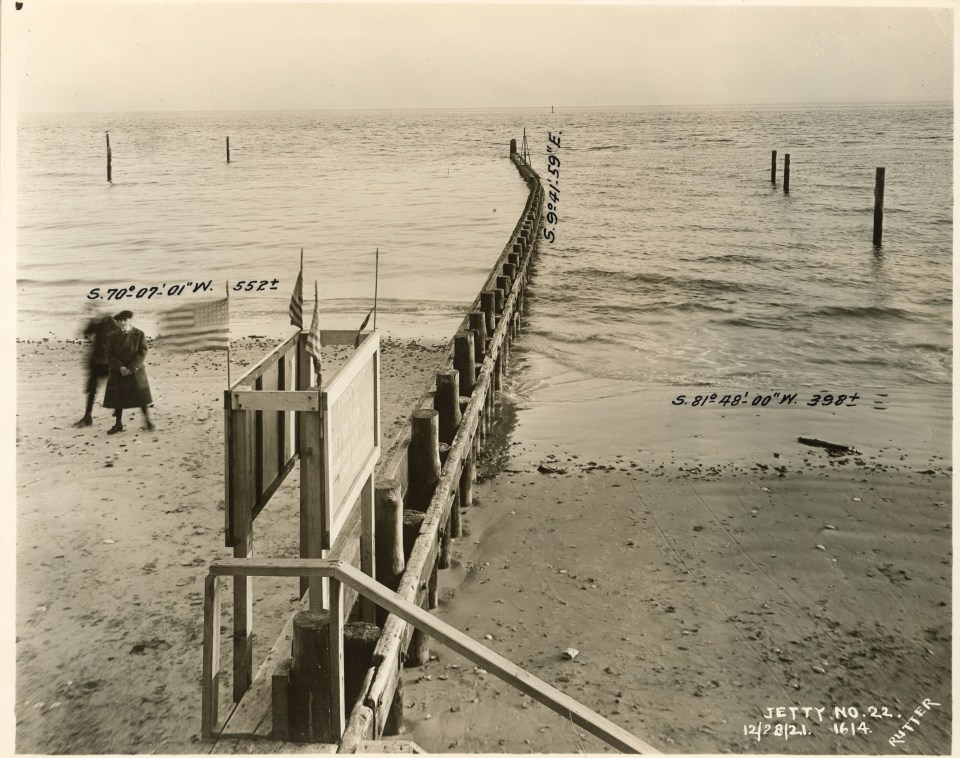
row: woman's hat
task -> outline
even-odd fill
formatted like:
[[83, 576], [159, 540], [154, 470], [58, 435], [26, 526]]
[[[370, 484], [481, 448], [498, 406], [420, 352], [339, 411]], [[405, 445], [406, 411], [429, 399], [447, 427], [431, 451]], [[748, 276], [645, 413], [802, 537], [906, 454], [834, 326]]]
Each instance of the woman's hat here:
[[125, 320], [132, 319], [133, 313], [128, 310], [124, 310], [115, 315], [114, 319], [118, 321], [121, 320]]

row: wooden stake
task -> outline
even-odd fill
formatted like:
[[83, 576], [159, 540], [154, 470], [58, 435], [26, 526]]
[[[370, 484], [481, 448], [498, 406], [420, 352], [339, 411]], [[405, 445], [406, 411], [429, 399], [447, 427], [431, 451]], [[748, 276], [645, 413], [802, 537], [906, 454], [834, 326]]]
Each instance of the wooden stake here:
[[494, 290], [486, 290], [481, 292], [481, 309], [484, 313], [486, 317], [486, 327], [488, 338], [492, 338], [496, 327], [496, 296]]
[[106, 134], [107, 165], [107, 178], [109, 183], [112, 183], [112, 153], [110, 144], [109, 131], [107, 131]]
[[226, 161], [228, 164], [231, 162], [230, 153], [230, 139], [228, 135], [226, 138]]
[[773, 150], [771, 160], [771, 183], [775, 185], [776, 181], [777, 150]]
[[488, 342], [488, 333], [486, 329], [486, 317], [483, 311], [470, 311], [468, 315], [470, 329], [474, 334], [475, 363], [478, 371], [484, 359]]
[[455, 369], [448, 369], [437, 372], [436, 379], [436, 392], [434, 396], [434, 407], [439, 415], [439, 441], [449, 446], [452, 442], [461, 422], [461, 413], [459, 401], [459, 372]]
[[412, 413], [411, 426], [411, 437], [408, 453], [408, 485], [406, 506], [411, 509], [425, 512], [428, 507], [441, 473], [439, 454], [439, 415], [436, 410], [420, 409]]
[[373, 653], [380, 636], [380, 629], [374, 624], [363, 622], [352, 622], [344, 625], [344, 696], [347, 709], [351, 711], [360, 694], [367, 671], [372, 664]]
[[[406, 509], [403, 516], [403, 534], [405, 558], [408, 560], [420, 531], [425, 516], [423, 512]], [[429, 661], [429, 638], [419, 630], [414, 630], [412, 634], [407, 652], [407, 658], [405, 664], [409, 667], [416, 667], [424, 665]]]
[[331, 690], [330, 658], [333, 641], [331, 637], [331, 612], [326, 610], [298, 611], [293, 621], [292, 662], [290, 673], [289, 704], [290, 723], [289, 730], [291, 742], [305, 742], [336, 743], [341, 734], [334, 734], [332, 703], [334, 694]]
[[454, 367], [459, 373], [459, 393], [469, 397], [473, 391], [476, 379], [476, 365], [473, 332], [457, 332], [454, 341]]
[[875, 192], [874, 225], [873, 232], [873, 245], [879, 248], [882, 244], [883, 220], [885, 181], [885, 167], [876, 167]]
[[789, 194], [790, 168], [790, 154], [785, 154], [783, 187], [784, 194]]

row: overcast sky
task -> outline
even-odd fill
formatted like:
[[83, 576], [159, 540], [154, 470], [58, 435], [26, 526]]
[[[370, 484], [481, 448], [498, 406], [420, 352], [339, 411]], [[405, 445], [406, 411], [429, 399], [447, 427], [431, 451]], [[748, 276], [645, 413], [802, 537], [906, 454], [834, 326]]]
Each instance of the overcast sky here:
[[3, 16], [15, 33], [19, 107], [29, 111], [74, 111], [497, 107], [604, 106], [926, 100], [952, 100], [954, 11], [945, 9], [688, 6], [540, 5], [189, 3], [152, 4], [26, 0], [22, 11]]

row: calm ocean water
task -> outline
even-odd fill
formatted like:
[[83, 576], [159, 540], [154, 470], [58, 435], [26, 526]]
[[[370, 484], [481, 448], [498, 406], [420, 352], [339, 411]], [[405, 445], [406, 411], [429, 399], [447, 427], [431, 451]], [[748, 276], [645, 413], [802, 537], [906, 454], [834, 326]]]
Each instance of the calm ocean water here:
[[[69, 337], [91, 287], [145, 287], [212, 280], [218, 294], [228, 280], [281, 280], [276, 291], [236, 293], [232, 301], [233, 335], [290, 333], [284, 315], [303, 246], [308, 287], [318, 278], [324, 327], [354, 327], [373, 299], [374, 249], [381, 248], [379, 328], [404, 334], [449, 336], [507, 239], [525, 201], [525, 187], [505, 157], [508, 141], [526, 128], [535, 168], [546, 178], [546, 131], [562, 132], [557, 242], [541, 243], [523, 349], [534, 386], [563, 370], [598, 380], [683, 385], [915, 385], [948, 383], [951, 375], [952, 113], [950, 106], [892, 105], [645, 109], [512, 110], [25, 115], [19, 129], [18, 305], [20, 335]], [[878, 253], [871, 244], [875, 167], [886, 166], [885, 243]], [[197, 295], [125, 300], [149, 335], [158, 310]], [[768, 182], [772, 149], [791, 154], [791, 194]], [[105, 130], [110, 129], [115, 184], [105, 183]], [[224, 163], [225, 136], [230, 135], [233, 163]]]

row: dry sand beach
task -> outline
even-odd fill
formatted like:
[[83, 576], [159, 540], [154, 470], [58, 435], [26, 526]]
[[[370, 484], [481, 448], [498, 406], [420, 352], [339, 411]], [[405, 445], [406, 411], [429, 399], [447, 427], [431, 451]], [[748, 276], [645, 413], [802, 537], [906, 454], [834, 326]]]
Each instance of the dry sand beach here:
[[[154, 393], [156, 433], [143, 432], [139, 411], [127, 411], [125, 433], [107, 437], [112, 420], [109, 410], [95, 407], [93, 428], [75, 429], [70, 424], [82, 415], [82, 346], [76, 342], [19, 342], [17, 441], [17, 633], [16, 750], [25, 753], [192, 753], [200, 750], [200, 686], [203, 577], [210, 562], [233, 553], [223, 545], [223, 390], [226, 384], [225, 352], [171, 353], [155, 342], [148, 355], [147, 366]], [[431, 377], [441, 354], [441, 346], [386, 339], [382, 341], [382, 426], [384, 439], [390, 439]], [[284, 557], [297, 555], [299, 502], [296, 470], [255, 525], [257, 555]], [[296, 602], [296, 584], [255, 582], [256, 660], [262, 661]], [[267, 339], [246, 339], [233, 341], [233, 376], [265, 355], [275, 344]], [[344, 352], [324, 351], [327, 372], [345, 360]], [[224, 603], [224, 644], [229, 647], [230, 607]]]

